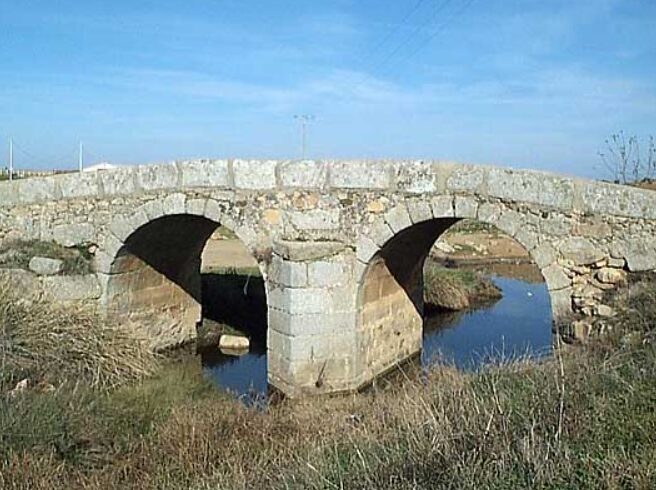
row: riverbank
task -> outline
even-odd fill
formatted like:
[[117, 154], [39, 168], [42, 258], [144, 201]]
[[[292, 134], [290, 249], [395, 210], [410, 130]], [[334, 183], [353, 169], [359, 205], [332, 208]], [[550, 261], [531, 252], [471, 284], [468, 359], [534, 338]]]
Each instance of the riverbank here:
[[[38, 388], [38, 379], [31, 380], [29, 388], [8, 394], [15, 387], [4, 381], [0, 389], [0, 488], [83, 488], [87, 489], [278, 488], [320, 489], [339, 488], [401, 489], [424, 488], [653, 488], [656, 483], [656, 383], [656, 353], [653, 328], [656, 323], [656, 280], [651, 276], [627, 288], [612, 324], [612, 334], [569, 352], [558, 350], [554, 358], [539, 363], [521, 362], [490, 367], [479, 373], [463, 373], [439, 364], [420, 377], [408, 372], [394, 383], [381, 383], [367, 393], [294, 402], [288, 400], [261, 410], [248, 408], [213, 388], [200, 374], [200, 367], [187, 358], [163, 360], [156, 374], [111, 385], [94, 386], [74, 373], [65, 374], [49, 388]], [[67, 342], [58, 353], [62, 360], [73, 359], [74, 342]], [[6, 371], [8, 356], [0, 356]]]

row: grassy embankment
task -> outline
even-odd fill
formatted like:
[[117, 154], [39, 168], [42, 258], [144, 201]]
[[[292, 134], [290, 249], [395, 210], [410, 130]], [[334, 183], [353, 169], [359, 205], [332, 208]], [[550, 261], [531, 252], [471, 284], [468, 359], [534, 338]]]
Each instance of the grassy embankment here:
[[[438, 365], [424, 378], [414, 378], [358, 395], [283, 403], [263, 411], [245, 408], [203, 382], [196, 364], [153, 359], [130, 335], [117, 333], [91, 312], [58, 310], [50, 304], [18, 302], [6, 289], [0, 296], [0, 365], [2, 369], [0, 404], [0, 488], [100, 488], [104, 489], [271, 488], [328, 489], [336, 488], [399, 489], [432, 488], [655, 488], [656, 482], [656, 351], [653, 344], [656, 319], [656, 280], [652, 277], [638, 284], [632, 284], [615, 321], [612, 335], [541, 363], [520, 362], [488, 368], [479, 373], [466, 374]], [[6, 395], [18, 380], [28, 377], [34, 387], [13, 396]]]
[[43, 257], [62, 260], [62, 274], [86, 274], [90, 272], [90, 254], [85, 246], [74, 247], [70, 248], [64, 247], [54, 242], [31, 240], [15, 240], [0, 247], [0, 268], [11, 268], [28, 269], [30, 259], [34, 257]]

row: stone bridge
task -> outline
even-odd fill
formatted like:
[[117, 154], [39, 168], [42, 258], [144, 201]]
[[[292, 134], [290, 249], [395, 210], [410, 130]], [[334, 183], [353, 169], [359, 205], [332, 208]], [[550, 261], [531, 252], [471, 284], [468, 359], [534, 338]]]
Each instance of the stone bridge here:
[[93, 285], [86, 296], [124, 325], [139, 329], [159, 346], [175, 344], [193, 338], [200, 315], [200, 255], [207, 239], [219, 224], [233, 230], [257, 259], [265, 281], [268, 306], [268, 376], [271, 384], [290, 395], [354, 390], [421, 350], [422, 310], [422, 265], [434, 241], [459, 219], [472, 218], [497, 227], [523, 245], [542, 272], [549, 290], [555, 325], [567, 325], [577, 317], [604, 314], [603, 294], [608, 285], [602, 278], [617, 269], [640, 271], [656, 268], [656, 192], [536, 172], [434, 161], [286, 161], [198, 160], [0, 183], [0, 241], [19, 239], [53, 240], [66, 246], [93, 244]]

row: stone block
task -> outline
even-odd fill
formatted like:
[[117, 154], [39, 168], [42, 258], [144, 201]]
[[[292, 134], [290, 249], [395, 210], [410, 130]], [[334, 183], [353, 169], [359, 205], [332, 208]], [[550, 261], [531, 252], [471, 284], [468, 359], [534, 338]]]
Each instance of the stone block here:
[[124, 195], [134, 193], [136, 188], [136, 167], [127, 167], [125, 168], [119, 168], [98, 172], [98, 178], [102, 192], [106, 196]]
[[191, 199], [187, 200], [185, 205], [186, 213], [197, 216], [204, 216], [204, 212], [207, 201], [207, 199], [201, 198]]
[[402, 203], [389, 210], [384, 216], [387, 223], [394, 233], [398, 233], [403, 230], [412, 226], [412, 222], [406, 206]]
[[307, 264], [303, 262], [296, 262], [287, 260], [283, 260], [280, 256], [274, 255], [269, 271], [269, 276], [271, 281], [276, 284], [288, 287], [304, 287], [308, 285], [308, 277]]
[[502, 206], [498, 203], [492, 203], [484, 202], [479, 204], [477, 216], [477, 219], [482, 222], [490, 224], [495, 224], [501, 215], [502, 211]]
[[379, 161], [367, 161], [356, 160], [352, 161], [334, 161], [330, 163], [329, 174], [329, 183], [332, 188], [342, 189], [388, 189], [391, 185], [391, 178], [392, 170], [389, 162]]
[[233, 163], [233, 170], [235, 187], [239, 189], [254, 190], [260, 189], [263, 190], [276, 188], [276, 170], [277, 162], [270, 160], [235, 160]]
[[545, 279], [547, 286], [550, 291], [559, 290], [571, 287], [571, 281], [568, 276], [560, 266], [556, 264], [553, 264], [549, 266], [542, 269], [542, 273]]
[[538, 172], [520, 171], [498, 168], [489, 168], [488, 173], [488, 196], [520, 202], [534, 203], [559, 209], [570, 210], [574, 202], [574, 184], [572, 180], [555, 176], [551, 174]]
[[94, 226], [90, 223], [73, 223], [67, 224], [57, 225], [52, 228], [52, 239], [56, 242], [66, 247], [70, 247], [91, 242], [94, 240], [95, 232]]
[[459, 191], [480, 192], [482, 191], [486, 181], [487, 168], [482, 166], [458, 165], [454, 167], [446, 181], [446, 189], [450, 191]]
[[594, 214], [607, 214], [631, 217], [652, 219], [656, 218], [656, 195], [653, 191], [618, 185], [598, 182], [584, 182], [581, 191], [582, 211]]
[[356, 256], [357, 260], [363, 263], [363, 264], [367, 264], [380, 249], [380, 247], [368, 237], [362, 237], [357, 241]]
[[525, 218], [519, 213], [513, 210], [506, 209], [502, 213], [495, 225], [502, 231], [512, 237], [514, 237], [520, 228], [525, 225]]
[[308, 283], [310, 287], [332, 288], [345, 285], [349, 279], [347, 264], [342, 260], [334, 260], [330, 261], [320, 261], [312, 262], [307, 265], [308, 269]]
[[28, 204], [44, 201], [51, 201], [57, 198], [56, 181], [54, 177], [40, 177], [21, 180], [17, 182], [19, 199], [21, 203]]
[[571, 317], [573, 313], [572, 304], [572, 292], [571, 288], [566, 288], [564, 289], [550, 291], [550, 297], [553, 321], [557, 324], [568, 321]]
[[531, 252], [531, 256], [534, 261], [539, 268], [543, 269], [548, 266], [555, 263], [557, 260], [557, 255], [556, 251], [550, 243], [544, 242], [535, 247]]
[[379, 247], [383, 247], [395, 234], [385, 220], [378, 219], [370, 228], [367, 234]]
[[329, 311], [331, 303], [331, 295], [329, 289], [313, 288], [271, 288], [269, 296], [270, 306], [293, 315], [298, 314], [302, 314], [321, 313]]
[[93, 275], [76, 275], [74, 276], [60, 276], [44, 277], [43, 282], [44, 290], [53, 298], [57, 301], [89, 301], [99, 299], [102, 293], [102, 288], [97, 278]]
[[478, 209], [478, 202], [476, 198], [467, 196], [456, 196], [454, 201], [455, 211], [455, 216], [459, 218], [476, 218]]
[[342, 252], [346, 249], [346, 245], [342, 242], [324, 241], [307, 242], [303, 241], [297, 241], [275, 240], [273, 243], [273, 252], [277, 255], [287, 260], [296, 261], [308, 261], [331, 257]]
[[559, 247], [559, 250], [564, 259], [570, 261], [575, 265], [587, 265], [592, 264], [604, 258], [606, 254], [601, 250], [596, 247], [587, 239], [580, 237], [569, 237], [562, 242]]
[[186, 195], [182, 193], [174, 193], [167, 196], [162, 203], [162, 207], [165, 215], [176, 215], [185, 214], [186, 210]]
[[88, 196], [95, 197], [99, 195], [100, 191], [98, 172], [85, 172], [81, 173], [77, 173], [65, 174], [57, 176], [56, 178], [59, 185], [60, 191], [63, 198], [72, 198]]
[[433, 219], [432, 209], [429, 200], [411, 200], [407, 202], [407, 206], [410, 217], [413, 223], [418, 223], [426, 221]]
[[619, 269], [605, 267], [600, 269], [596, 272], [595, 276], [601, 283], [614, 285], [624, 283], [626, 280], [626, 272]]
[[282, 162], [279, 166], [279, 174], [281, 186], [287, 188], [316, 189], [323, 189], [327, 184], [328, 165], [326, 162], [309, 160], [303, 160], [301, 161], [290, 161]]
[[308, 231], [317, 230], [340, 230], [340, 210], [336, 208], [332, 209], [314, 209], [302, 211], [288, 210], [284, 215], [288, 223], [298, 230]]
[[622, 257], [626, 262], [627, 268], [632, 272], [641, 272], [645, 271], [656, 270], [656, 243], [653, 237], [641, 237], [637, 236], [626, 240], [616, 239], [611, 245], [611, 254], [615, 257]]
[[53, 275], [58, 274], [62, 271], [63, 267], [63, 261], [58, 259], [54, 259], [45, 257], [32, 257], [29, 262], [28, 269], [38, 275]]
[[137, 167], [136, 174], [138, 186], [145, 191], [150, 191], [166, 189], [176, 189], [179, 185], [179, 171], [176, 163], [167, 163], [169, 164], [151, 165], [146, 165]]
[[181, 176], [181, 184], [185, 187], [231, 187], [229, 168], [228, 160], [195, 160], [193, 161], [187, 161], [179, 163], [179, 169]]
[[430, 162], [416, 161], [408, 161], [406, 162], [398, 162], [394, 167], [395, 180], [397, 189], [402, 192], [417, 194], [426, 194], [436, 192], [437, 188], [437, 169]]
[[434, 218], [442, 218], [446, 217], [451, 218], [455, 216], [454, 203], [454, 196], [439, 196], [431, 199], [431, 206]]
[[528, 251], [533, 250], [538, 244], [538, 234], [529, 228], [527, 227], [521, 227], [515, 235], [515, 240], [519, 243]]

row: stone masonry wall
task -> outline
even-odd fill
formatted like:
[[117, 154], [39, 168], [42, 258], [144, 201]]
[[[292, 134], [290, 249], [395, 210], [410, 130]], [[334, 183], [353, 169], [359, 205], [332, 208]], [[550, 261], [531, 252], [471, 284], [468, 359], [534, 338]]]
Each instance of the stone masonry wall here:
[[[550, 292], [554, 320], [564, 323], [573, 319], [613, 314], [601, 302], [601, 292], [611, 289], [624, 273], [656, 269], [656, 192], [535, 172], [441, 162], [393, 161], [284, 161], [202, 160], [159, 165], [130, 167], [98, 173], [72, 174], [0, 183], [0, 243], [18, 238], [52, 240], [68, 246], [83, 243], [98, 245], [93, 267], [101, 292], [99, 303], [106, 306], [117, 256], [138, 229], [166, 216], [201, 217], [232, 229], [257, 259], [267, 282], [269, 310], [269, 378], [283, 390], [298, 393], [352, 389], [368, 380], [367, 366], [377, 355], [393, 360], [401, 357], [393, 343], [382, 342], [369, 330], [360, 328], [362, 321], [359, 301], [369, 265], [380, 256], [387, 243], [403, 231], [433, 220], [471, 218], [495, 225], [524, 246], [543, 273]], [[369, 345], [383, 345], [376, 355], [366, 350]], [[183, 298], [171, 295], [171, 305], [184, 303]], [[128, 282], [122, 287], [132, 290], [135, 284]], [[172, 342], [180, 332], [170, 332]], [[381, 361], [373, 371], [387, 364]], [[171, 315], [183, 314], [173, 308]]]

